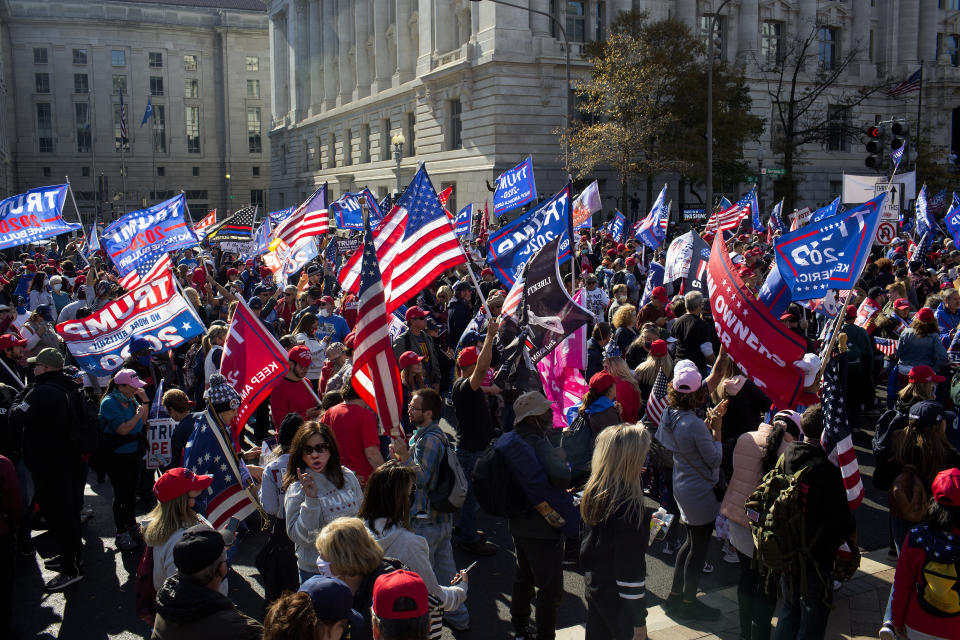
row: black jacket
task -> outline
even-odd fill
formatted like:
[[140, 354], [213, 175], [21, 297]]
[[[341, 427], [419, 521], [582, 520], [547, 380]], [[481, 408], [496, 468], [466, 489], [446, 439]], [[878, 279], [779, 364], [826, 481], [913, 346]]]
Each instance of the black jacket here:
[[83, 402], [76, 384], [61, 371], [49, 371], [40, 375], [21, 395], [11, 411], [10, 419], [23, 428], [23, 459], [28, 469], [36, 473], [60, 468], [65, 469], [79, 461], [79, 450], [76, 430], [81, 427]]
[[455, 298], [448, 303], [448, 345], [457, 345], [463, 333], [473, 317], [473, 312], [470, 304], [459, 298]]
[[626, 517], [626, 506], [621, 506], [612, 517], [593, 525], [584, 523], [580, 552], [580, 561], [583, 568], [586, 589], [595, 597], [604, 596], [615, 598], [620, 606], [619, 615], [628, 615], [634, 627], [643, 626], [647, 607], [644, 600], [645, 590], [646, 566], [645, 557], [650, 531], [650, 512], [641, 507], [639, 519]]
[[200, 638], [211, 640], [259, 640], [262, 636], [262, 626], [256, 621], [242, 614], [227, 596], [176, 574], [167, 579], [157, 595], [157, 614], [151, 640], [189, 640]]
[[591, 337], [587, 342], [587, 365], [585, 378], [588, 382], [593, 375], [599, 372], [603, 369], [604, 352], [604, 348]]

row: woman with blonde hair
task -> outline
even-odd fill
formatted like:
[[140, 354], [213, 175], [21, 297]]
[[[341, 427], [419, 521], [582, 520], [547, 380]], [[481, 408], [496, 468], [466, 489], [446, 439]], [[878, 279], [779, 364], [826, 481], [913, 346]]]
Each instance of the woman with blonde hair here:
[[220, 366], [223, 353], [223, 346], [229, 330], [227, 325], [221, 325], [217, 324], [209, 328], [202, 340], [202, 345], [205, 356], [204, 363], [204, 387], [205, 389], [210, 376], [219, 371]]
[[616, 345], [610, 344], [607, 350], [602, 368], [616, 378], [616, 400], [620, 405], [622, 422], [634, 423], [639, 419], [640, 403], [640, 396], [639, 387], [631, 369], [620, 355]]
[[[637, 382], [641, 397], [641, 403], [645, 406], [646, 402], [655, 383], [659, 371], [663, 371], [666, 380], [670, 380], [673, 375], [674, 364], [673, 359], [669, 352], [668, 345], [665, 340], [656, 340], [651, 344], [647, 358], [635, 368], [634, 375]], [[659, 425], [653, 425], [654, 428]]]
[[650, 431], [642, 425], [621, 424], [604, 429], [597, 438], [592, 458], [591, 473], [583, 493], [580, 508], [584, 523], [580, 557], [584, 572], [588, 614], [585, 639], [644, 640], [646, 636], [645, 578], [646, 574], [645, 555], [649, 537], [649, 514], [644, 508], [643, 467], [651, 442]]
[[611, 323], [615, 329], [612, 341], [620, 350], [620, 354], [625, 353], [631, 344], [637, 337], [638, 333], [636, 328], [637, 318], [637, 310], [635, 306], [626, 304], [619, 307], [613, 315]]

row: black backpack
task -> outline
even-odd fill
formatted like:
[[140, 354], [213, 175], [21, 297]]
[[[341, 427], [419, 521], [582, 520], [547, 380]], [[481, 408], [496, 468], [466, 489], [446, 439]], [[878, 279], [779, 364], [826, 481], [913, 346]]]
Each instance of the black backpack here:
[[509, 516], [526, 509], [528, 503], [518, 482], [509, 468], [502, 452], [496, 450], [495, 445], [490, 445], [477, 460], [472, 473], [472, 487], [479, 506], [488, 514], [501, 517]]
[[570, 464], [572, 475], [572, 486], [580, 486], [589, 478], [595, 438], [586, 413], [580, 412], [569, 427], [562, 431], [561, 440], [561, 445], [566, 455], [566, 461]]

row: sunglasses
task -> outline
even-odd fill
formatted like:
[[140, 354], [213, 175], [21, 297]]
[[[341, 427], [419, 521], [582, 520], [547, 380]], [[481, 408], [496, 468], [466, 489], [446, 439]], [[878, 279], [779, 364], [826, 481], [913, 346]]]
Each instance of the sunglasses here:
[[303, 454], [307, 455], [327, 453], [330, 451], [330, 445], [327, 443], [322, 443], [315, 446], [307, 445], [303, 446]]

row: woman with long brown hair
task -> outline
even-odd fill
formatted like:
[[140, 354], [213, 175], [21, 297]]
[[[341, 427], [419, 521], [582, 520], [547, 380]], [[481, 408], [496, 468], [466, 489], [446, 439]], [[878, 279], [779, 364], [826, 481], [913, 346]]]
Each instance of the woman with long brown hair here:
[[339, 449], [334, 434], [327, 424], [312, 421], [304, 424], [297, 431], [290, 446], [290, 456], [283, 483], [287, 533], [295, 544], [301, 584], [310, 577], [319, 574], [315, 544], [317, 534], [326, 524], [341, 516], [352, 516], [358, 513], [362, 497], [362, 489], [354, 472], [341, 465]]
[[319, 326], [319, 321], [316, 315], [308, 312], [303, 314], [291, 332], [296, 343], [307, 346], [310, 350], [312, 362], [306, 376], [312, 383], [315, 388], [322, 374], [322, 370], [326, 355], [327, 340], [318, 337], [317, 333]]
[[926, 306], [919, 310], [910, 326], [902, 332], [898, 341], [896, 355], [899, 360], [900, 386], [906, 383], [906, 378], [911, 368], [920, 365], [930, 366], [935, 372], [939, 372], [946, 364], [948, 360], [946, 350], [939, 336], [939, 327], [933, 311]]

